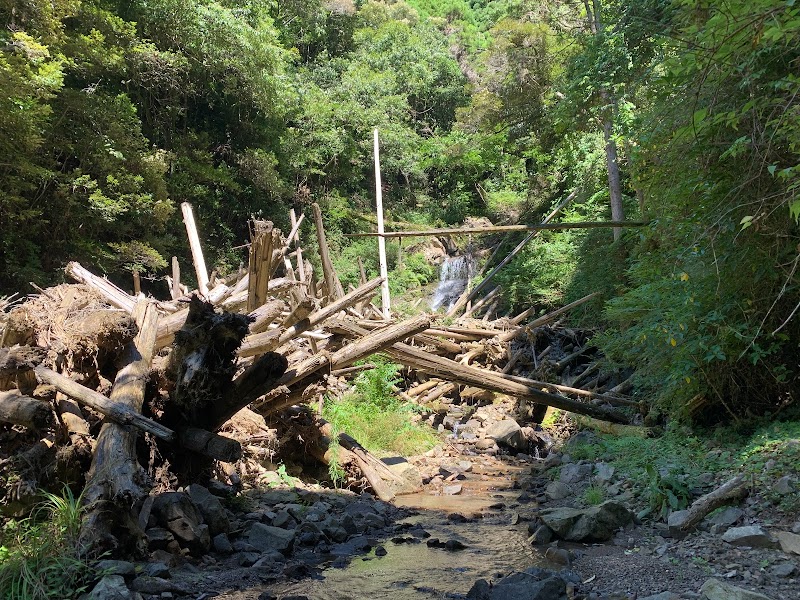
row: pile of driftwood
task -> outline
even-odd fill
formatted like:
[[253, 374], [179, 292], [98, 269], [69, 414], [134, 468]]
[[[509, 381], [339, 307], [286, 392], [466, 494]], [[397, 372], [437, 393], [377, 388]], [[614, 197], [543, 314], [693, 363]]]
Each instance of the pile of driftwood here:
[[[236, 486], [245, 476], [258, 476], [285, 434], [274, 427], [293, 423], [303, 430], [303, 451], [326, 463], [330, 458], [331, 428], [308, 407], [364, 368], [353, 363], [381, 351], [407, 367], [405, 398], [423, 404], [448, 393], [475, 397], [487, 393], [506, 394], [537, 406], [550, 406], [612, 422], [627, 423], [627, 416], [612, 406], [627, 403], [618, 387], [605, 393], [530, 379], [521, 367], [541, 365], [569, 348], [555, 339], [542, 349], [551, 329], [541, 327], [559, 317], [557, 312], [524, 325], [529, 313], [493, 321], [472, 319], [475, 305], [455, 325], [443, 326], [425, 314], [402, 320], [386, 320], [371, 300], [383, 279], [367, 281], [345, 293], [330, 260], [319, 206], [313, 205], [322, 273], [318, 276], [304, 257], [297, 236], [303, 217], [293, 219], [293, 229], [286, 238], [268, 222], [253, 222], [247, 270], [221, 281], [208, 281], [197, 241], [187, 221], [199, 286], [195, 292], [184, 295], [178, 271], [173, 271], [170, 302], [130, 294], [74, 262], [66, 267], [67, 275], [78, 282], [43, 290], [4, 314], [0, 344], [0, 498], [5, 514], [22, 514], [40, 489], [52, 489], [65, 482], [82, 489], [88, 507], [82, 538], [88, 549], [136, 548], [143, 536], [138, 510], [152, 492], [213, 478]], [[360, 479], [386, 501], [407, 488], [409, 483], [343, 433], [338, 440], [337, 460], [354, 479]], [[576, 338], [575, 351], [553, 364], [554, 371], [563, 373], [587, 351]]]

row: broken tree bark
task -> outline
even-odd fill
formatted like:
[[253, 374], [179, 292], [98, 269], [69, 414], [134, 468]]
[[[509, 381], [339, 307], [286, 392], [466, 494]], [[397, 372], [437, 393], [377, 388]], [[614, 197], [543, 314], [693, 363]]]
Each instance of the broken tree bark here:
[[208, 284], [209, 280], [197, 229], [194, 218], [191, 204], [187, 202], [182, 202], [181, 208], [189, 242], [197, 279], [198, 283], [198, 290], [203, 297], [208, 297]]
[[125, 292], [120, 288], [106, 279], [96, 276], [83, 267], [77, 262], [72, 261], [68, 264], [65, 270], [66, 274], [75, 280], [86, 285], [97, 292], [113, 306], [123, 309], [129, 313], [132, 312], [137, 300]]
[[53, 413], [48, 403], [27, 396], [17, 390], [11, 390], [0, 393], [0, 421], [22, 426], [31, 429], [38, 430], [50, 428], [54, 423]]
[[[81, 538], [83, 547], [97, 552], [128, 546], [138, 549], [143, 540], [143, 534], [130, 511], [146, 494], [146, 474], [137, 461], [136, 452], [137, 430], [122, 426], [112, 421], [103, 424], [95, 445], [92, 465], [83, 497], [89, 509], [82, 520]], [[110, 396], [111, 401], [140, 413], [144, 402], [145, 388], [153, 355], [158, 325], [158, 314], [155, 306], [147, 301], [140, 301], [134, 309], [133, 316], [139, 328], [139, 332], [126, 348], [122, 359], [125, 365], [117, 374]], [[125, 525], [123, 530], [118, 529], [120, 525]]]
[[313, 203], [312, 206], [318, 241], [320, 255], [328, 298], [328, 302], [334, 301], [344, 296], [344, 291], [333, 266], [330, 256], [325, 233], [321, 210], [317, 203]]

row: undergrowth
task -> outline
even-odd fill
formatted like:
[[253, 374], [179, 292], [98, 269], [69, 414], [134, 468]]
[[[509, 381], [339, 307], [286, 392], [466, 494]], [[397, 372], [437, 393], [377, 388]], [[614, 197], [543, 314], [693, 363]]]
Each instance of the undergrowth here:
[[[399, 366], [379, 356], [374, 356], [369, 359], [376, 367], [359, 375], [355, 380], [353, 390], [340, 398], [327, 398], [323, 410], [323, 417], [331, 423], [335, 434], [345, 432], [355, 438], [368, 450], [379, 456], [396, 454], [407, 456], [422, 452], [434, 446], [438, 440], [430, 430], [414, 423], [415, 407], [404, 403], [391, 391], [396, 382]], [[342, 475], [335, 457], [335, 447], [334, 458], [331, 462], [331, 478], [336, 482]]]
[[586, 441], [571, 442], [566, 451], [576, 460], [604, 461], [614, 466], [618, 472], [633, 482], [640, 498], [648, 507], [652, 515], [663, 517], [670, 511], [685, 508], [701, 480], [706, 479], [709, 472], [718, 480], [741, 473], [778, 509], [788, 514], [800, 510], [800, 500], [796, 494], [782, 495], [771, 492], [772, 484], [783, 475], [800, 476], [800, 420], [796, 416], [790, 420], [771, 422], [766, 418], [742, 425], [691, 431], [683, 426], [670, 426], [661, 438], [646, 438], [635, 436], [619, 436], [598, 433]]
[[80, 497], [76, 499], [66, 486], [61, 496], [44, 492], [44, 500], [27, 519], [11, 520], [4, 525], [0, 542], [0, 597], [9, 600], [37, 600], [73, 598], [84, 592], [90, 576], [89, 564], [79, 556], [77, 542], [83, 510]]

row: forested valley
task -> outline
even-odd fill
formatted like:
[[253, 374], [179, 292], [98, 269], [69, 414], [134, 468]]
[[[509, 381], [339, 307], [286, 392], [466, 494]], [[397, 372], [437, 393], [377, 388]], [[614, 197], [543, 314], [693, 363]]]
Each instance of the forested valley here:
[[[6, 533], [0, 535], [0, 591], [12, 590], [8, 564], [26, 565], [24, 536], [50, 531], [19, 521], [43, 490], [57, 511], [73, 505], [71, 528], [52, 518], [58, 537], [92, 538], [92, 550], [117, 555], [167, 551], [208, 567], [236, 560], [238, 569], [270, 565], [348, 541], [335, 497], [312, 487], [286, 501], [283, 488], [301, 484], [292, 458], [312, 453], [326, 485], [372, 490], [382, 501], [395, 496], [380, 486], [399, 477], [372, 454], [419, 455], [416, 492], [455, 496], [480, 473], [462, 459], [495, 461], [484, 477], [503, 479], [509, 464], [531, 471], [511, 524], [528, 523], [524, 539], [572, 539], [539, 515], [525, 517], [525, 502], [627, 503], [626, 521], [678, 540], [699, 525], [707, 537], [727, 526], [765, 522], [786, 536], [765, 545], [792, 558], [719, 552], [732, 581], [755, 589], [766, 580], [783, 594], [800, 570], [800, 523], [797, 519], [800, 345], [800, 4], [781, 0], [0, 0], [0, 395], [0, 508]], [[444, 252], [476, 260], [468, 284], [481, 290], [463, 317], [429, 305], [440, 272], [418, 231], [540, 224], [551, 219], [552, 228], [438, 236]], [[212, 280], [229, 284], [216, 300], [185, 295], [171, 283], [174, 256], [188, 290], [204, 290], [185, 234], [182, 203], [191, 205]], [[381, 191], [386, 230], [407, 235], [386, 238], [393, 319], [381, 321], [373, 132], [379, 136]], [[75, 597], [99, 579], [83, 570], [59, 589], [60, 574], [29, 595], [15, 587], [14, 598]], [[127, 453], [119, 481], [104, 482], [102, 437], [112, 424]], [[219, 550], [199, 482], [226, 499], [225, 535], [235, 542]], [[160, 520], [172, 510], [168, 494], [206, 530], [188, 542]], [[64, 269], [82, 283], [119, 285], [121, 300], [74, 300]], [[94, 311], [108, 317], [97, 336], [83, 338], [64, 324]], [[684, 564], [692, 549], [658, 538], [652, 556]], [[21, 398], [35, 407], [37, 422], [10, 419], [1, 404]], [[391, 530], [393, 513], [371, 507], [377, 526], [358, 524], [358, 535]], [[118, 414], [122, 373], [136, 385], [134, 408]], [[719, 506], [750, 502], [730, 523], [708, 521]], [[512, 443], [489, 431], [527, 411]], [[398, 447], [354, 427], [383, 420]], [[291, 542], [251, 550], [262, 526]], [[702, 575], [724, 575], [692, 559], [697, 572], [682, 590], [694, 593]], [[267, 502], [235, 494], [265, 486], [282, 488]], [[293, 262], [302, 273], [304, 255], [314, 275], [294, 281]], [[85, 416], [74, 430], [65, 401]], [[133, 517], [126, 523], [102, 521], [113, 512]], [[320, 534], [300, 541], [307, 523]], [[135, 279], [149, 301], [130, 293]], [[580, 479], [564, 479], [591, 463]]]

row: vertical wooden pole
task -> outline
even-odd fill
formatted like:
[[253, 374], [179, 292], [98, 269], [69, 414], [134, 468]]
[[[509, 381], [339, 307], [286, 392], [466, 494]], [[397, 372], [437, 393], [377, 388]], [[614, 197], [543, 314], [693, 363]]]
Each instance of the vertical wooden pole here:
[[[298, 276], [300, 281], [305, 282], [306, 280], [305, 269], [299, 239], [299, 233], [295, 245], [297, 254], [296, 259]], [[290, 219], [293, 231], [298, 226], [298, 222], [294, 208], [290, 209]]]
[[208, 297], [208, 276], [197, 230], [194, 219], [191, 205], [187, 202], [182, 202], [181, 208], [186, 228], [198, 282], [198, 290], [203, 297]]
[[381, 286], [382, 312], [384, 319], [390, 319], [390, 298], [388, 280], [388, 273], [384, 232], [384, 226], [381, 183], [379, 149], [379, 143], [378, 128], [374, 129], [374, 151], [377, 219], [380, 275], [383, 279]]
[[141, 288], [140, 277], [139, 272], [134, 270], [132, 273], [133, 277], [133, 282], [134, 296], [138, 296], [141, 292]]
[[173, 300], [180, 298], [182, 294], [180, 286], [180, 268], [177, 257], [173, 255], [172, 260], [172, 282], [171, 295]]

